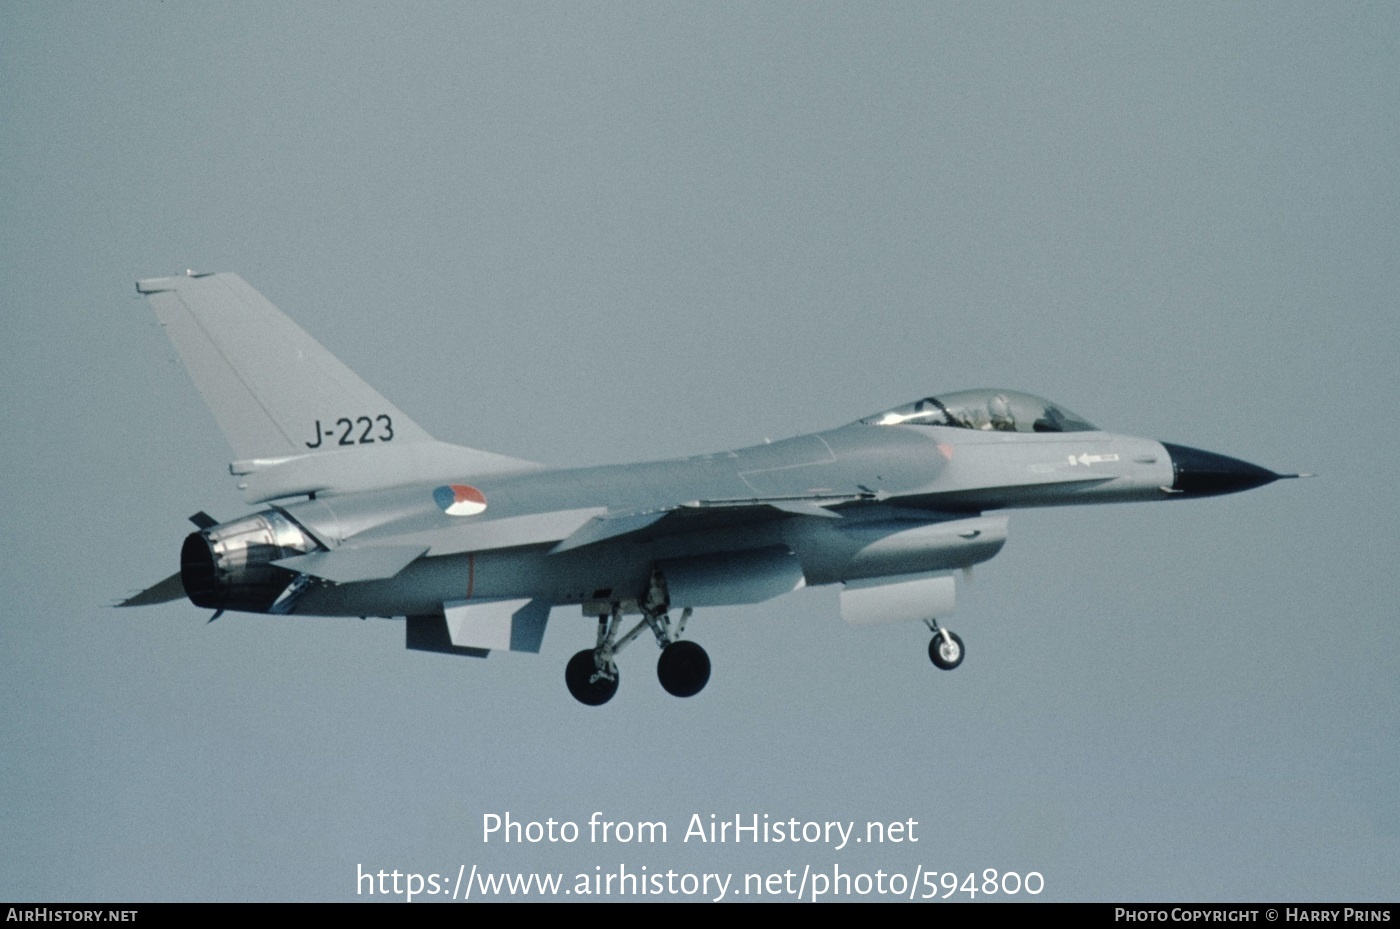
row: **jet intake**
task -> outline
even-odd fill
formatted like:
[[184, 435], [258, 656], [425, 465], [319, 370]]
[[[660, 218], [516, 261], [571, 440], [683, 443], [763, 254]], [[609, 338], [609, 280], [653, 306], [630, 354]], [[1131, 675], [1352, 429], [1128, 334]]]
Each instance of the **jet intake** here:
[[182, 546], [180, 578], [187, 596], [197, 606], [225, 610], [268, 613], [279, 597], [297, 577], [295, 573], [272, 563], [280, 559], [313, 551], [320, 546], [296, 524], [277, 510], [270, 510], [190, 534]]

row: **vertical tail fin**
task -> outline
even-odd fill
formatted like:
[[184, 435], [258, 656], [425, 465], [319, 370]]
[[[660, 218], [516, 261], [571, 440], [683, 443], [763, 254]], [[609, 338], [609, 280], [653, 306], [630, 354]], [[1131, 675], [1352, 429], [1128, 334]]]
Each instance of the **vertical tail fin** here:
[[421, 442], [433, 440], [426, 431], [378, 393], [238, 275], [231, 273], [187, 275], [137, 281], [137, 291], [147, 296], [167, 334], [238, 459], [281, 458], [386, 442]]
[[191, 274], [138, 281], [137, 288], [148, 300], [237, 458], [230, 466], [248, 503], [304, 494], [355, 492], [405, 484], [541, 468], [536, 463], [438, 441], [382, 396], [237, 275], [231, 273]]

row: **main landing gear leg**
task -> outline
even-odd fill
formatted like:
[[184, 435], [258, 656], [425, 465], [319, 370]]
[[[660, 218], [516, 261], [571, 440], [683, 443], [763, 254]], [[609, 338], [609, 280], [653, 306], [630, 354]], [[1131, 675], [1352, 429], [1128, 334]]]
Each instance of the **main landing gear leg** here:
[[961, 664], [965, 655], [965, 648], [961, 639], [954, 633], [940, 627], [934, 618], [925, 621], [933, 633], [928, 649], [929, 658], [936, 667], [943, 670], [952, 670]]
[[711, 669], [710, 661], [704, 649], [695, 642], [679, 639], [693, 611], [688, 606], [683, 611], [679, 622], [673, 630], [669, 614], [669, 592], [663, 572], [657, 567], [653, 572], [647, 593], [642, 602], [645, 621], [652, 629], [658, 645], [662, 649], [657, 666], [658, 679], [664, 689], [673, 696], [688, 697], [698, 694], [708, 682]]
[[708, 682], [711, 670], [710, 660], [704, 649], [694, 642], [680, 638], [692, 613], [691, 608], [684, 608], [678, 623], [673, 626], [669, 614], [669, 599], [664, 576], [659, 569], [653, 571], [651, 582], [645, 595], [638, 602], [643, 618], [621, 638], [617, 637], [622, 615], [622, 605], [614, 602], [610, 614], [599, 617], [598, 638], [595, 648], [582, 650], [573, 656], [566, 667], [566, 682], [571, 694], [583, 704], [595, 706], [608, 702], [616, 693], [620, 676], [614, 656], [646, 629], [651, 630], [661, 651], [657, 666], [658, 679], [665, 690], [674, 696], [689, 697], [699, 693]]
[[614, 639], [620, 619], [620, 608], [615, 606], [611, 614], [599, 617], [597, 644], [594, 649], [585, 649], [575, 654], [566, 666], [566, 683], [571, 694], [580, 702], [590, 706], [598, 706], [606, 703], [614, 696], [619, 685], [619, 672], [613, 656], [623, 643], [615, 643]]
[[[710, 677], [711, 665], [706, 651], [694, 641], [673, 638], [667, 643], [663, 644], [657, 667], [658, 678], [663, 688], [669, 693], [678, 697], [689, 697], [699, 693], [706, 685]], [[692, 611], [687, 607], [683, 612], [676, 634], [682, 630]], [[660, 635], [657, 644], [662, 644]]]

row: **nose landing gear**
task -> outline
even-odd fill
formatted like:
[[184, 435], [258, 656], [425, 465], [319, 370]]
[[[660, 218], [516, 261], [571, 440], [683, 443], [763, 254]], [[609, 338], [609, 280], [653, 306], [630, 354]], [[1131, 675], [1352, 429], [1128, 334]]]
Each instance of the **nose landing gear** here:
[[951, 670], [957, 668], [962, 662], [965, 655], [965, 648], [961, 638], [951, 631], [939, 627], [936, 620], [925, 620], [933, 635], [928, 647], [929, 658], [934, 665], [942, 670]]

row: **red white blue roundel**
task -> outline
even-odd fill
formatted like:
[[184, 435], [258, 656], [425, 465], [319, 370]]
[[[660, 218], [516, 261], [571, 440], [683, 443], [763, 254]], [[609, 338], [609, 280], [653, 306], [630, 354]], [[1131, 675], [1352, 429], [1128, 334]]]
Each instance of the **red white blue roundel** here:
[[452, 484], [437, 487], [433, 492], [434, 502], [449, 516], [466, 516], [479, 514], [487, 508], [486, 498], [480, 490], [467, 485]]

